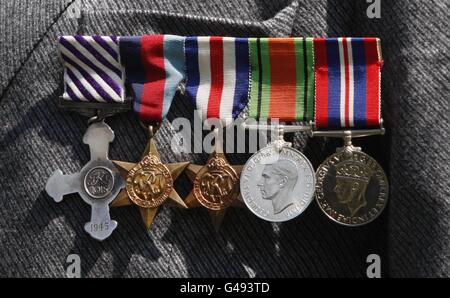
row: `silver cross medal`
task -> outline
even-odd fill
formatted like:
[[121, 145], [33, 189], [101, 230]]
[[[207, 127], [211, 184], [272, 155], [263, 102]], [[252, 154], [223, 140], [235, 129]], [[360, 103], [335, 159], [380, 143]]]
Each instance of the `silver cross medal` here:
[[65, 194], [78, 193], [85, 202], [91, 205], [91, 221], [85, 224], [84, 228], [93, 238], [101, 241], [109, 237], [117, 226], [117, 222], [110, 219], [109, 208], [109, 203], [111, 203], [125, 184], [120, 174], [114, 165], [108, 158], [109, 143], [113, 141], [114, 137], [114, 133], [110, 127], [103, 121], [91, 123], [83, 137], [83, 143], [89, 145], [90, 149], [90, 160], [79, 172], [72, 174], [64, 175], [60, 169], [56, 170], [48, 180], [45, 189], [48, 194], [57, 202], [61, 202]]

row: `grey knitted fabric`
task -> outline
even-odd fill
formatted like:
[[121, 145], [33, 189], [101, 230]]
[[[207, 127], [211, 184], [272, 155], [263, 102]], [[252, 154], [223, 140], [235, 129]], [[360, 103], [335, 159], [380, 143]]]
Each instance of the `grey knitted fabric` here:
[[[368, 19], [366, 15], [367, 1], [332, 0], [300, 1], [183, 1], [179, 0], [109, 1], [104, 0], [82, 1], [79, 19], [73, 16], [73, 9], [81, 2], [56, 0], [38, 1], [0, 1], [0, 277], [65, 277], [67, 255], [73, 253], [80, 255], [83, 277], [338, 277], [364, 277], [366, 273], [366, 257], [373, 253], [381, 255], [382, 277], [449, 277], [450, 220], [449, 63], [448, 1], [391, 1], [381, 0], [381, 19]], [[187, 35], [270, 36], [377, 36], [381, 38], [385, 64], [382, 75], [383, 116], [388, 132], [386, 136], [365, 138], [354, 141], [382, 164], [390, 180], [390, 203], [382, 216], [370, 224], [355, 229], [339, 226], [328, 220], [314, 203], [297, 219], [281, 224], [272, 224], [260, 220], [244, 209], [232, 209], [227, 214], [221, 231], [215, 234], [206, 209], [183, 210], [161, 207], [150, 232], [145, 230], [136, 207], [113, 208], [110, 215], [120, 224], [111, 237], [103, 242], [92, 240], [82, 228], [89, 219], [90, 207], [76, 195], [69, 195], [58, 205], [43, 191], [46, 180], [57, 167], [65, 173], [77, 172], [89, 159], [89, 150], [81, 140], [87, 126], [85, 117], [57, 109], [57, 100], [62, 91], [62, 69], [57, 56], [57, 36], [77, 33], [94, 34], [137, 35], [147, 33], [167, 33]], [[131, 112], [115, 116], [107, 120], [117, 136], [109, 151], [113, 159], [137, 161], [145, 145], [145, 134]], [[295, 146], [304, 152], [316, 168], [340, 143], [339, 139], [311, 139], [299, 134], [293, 137]], [[164, 163], [187, 160], [200, 164], [206, 162], [207, 154], [175, 154], [167, 147], [173, 134], [166, 122], [156, 137]], [[192, 108], [184, 96], [177, 95], [168, 118], [183, 116], [192, 118]], [[184, 175], [175, 183], [180, 194], [186, 196], [192, 185]], [[249, 154], [229, 154], [230, 163], [244, 164]]]

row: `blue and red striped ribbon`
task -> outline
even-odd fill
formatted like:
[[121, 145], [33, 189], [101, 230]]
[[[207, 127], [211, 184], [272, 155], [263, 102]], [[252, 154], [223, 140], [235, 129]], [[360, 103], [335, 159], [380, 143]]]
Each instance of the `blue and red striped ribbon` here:
[[166, 117], [179, 84], [184, 78], [184, 37], [171, 35], [143, 35], [145, 36], [122, 37], [120, 41], [120, 51], [122, 63], [125, 67], [127, 79], [131, 84], [134, 94], [135, 99], [134, 104], [134, 111], [139, 114], [140, 119], [145, 122], [160, 122]]
[[316, 112], [315, 119], [316, 127], [320, 129], [327, 128], [365, 128], [376, 127], [380, 125], [380, 83], [381, 75], [380, 71], [382, 63], [379, 42], [379, 38], [342, 38], [314, 38], [315, 64], [315, 94]]
[[[250, 60], [249, 38], [220, 37], [216, 36], [186, 37], [170, 35], [145, 35], [118, 38], [113, 36], [64, 36], [60, 38], [60, 51], [65, 68], [65, 85], [64, 99], [78, 101], [111, 102], [123, 102], [125, 97], [124, 92], [124, 66], [135, 95], [134, 108], [143, 121], [160, 121], [166, 116], [179, 84], [186, 78], [186, 94], [201, 113], [203, 119], [218, 118], [227, 122], [237, 117], [247, 104], [249, 93], [255, 93], [250, 84], [252, 77], [251, 69], [256, 62]], [[314, 82], [315, 96], [315, 120], [317, 128], [367, 128], [380, 126], [380, 71], [382, 63], [379, 38], [347, 38], [313, 38], [314, 76], [310, 82]], [[270, 82], [271, 90], [292, 90], [293, 86], [303, 80], [282, 80], [283, 72], [281, 68]], [[275, 42], [295, 42], [295, 39], [279, 39], [271, 38]], [[281, 62], [285, 54], [287, 61], [289, 52], [277, 52]]]
[[209, 37], [205, 36], [199, 37], [186, 37], [185, 45], [186, 63], [186, 73], [187, 77], [186, 90], [188, 96], [196, 107], [201, 113], [203, 120], [210, 118], [217, 118], [227, 123], [237, 117], [247, 104], [249, 88], [249, 73], [250, 72], [248, 38], [221, 37], [215, 36]]

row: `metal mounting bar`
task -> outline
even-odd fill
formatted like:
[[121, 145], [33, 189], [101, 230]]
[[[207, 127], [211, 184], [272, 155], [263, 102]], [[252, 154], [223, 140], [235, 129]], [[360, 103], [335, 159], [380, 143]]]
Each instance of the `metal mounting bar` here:
[[113, 103], [91, 102], [76, 102], [65, 100], [60, 95], [58, 102], [58, 107], [62, 109], [70, 111], [74, 111], [80, 114], [89, 117], [97, 116], [96, 115], [99, 110], [103, 111], [104, 116], [110, 116], [119, 113], [125, 112], [131, 110], [131, 100], [127, 100], [123, 103]]
[[291, 132], [306, 131], [311, 131], [311, 126], [309, 125], [295, 125], [275, 124], [248, 124], [244, 122], [242, 125], [244, 129], [254, 130], [258, 130], [260, 129], [264, 130], [281, 131], [285, 133]]
[[379, 128], [369, 129], [359, 129], [351, 130], [353, 129], [337, 130], [318, 130], [314, 129], [315, 127], [315, 122], [310, 122], [311, 129], [310, 132], [310, 136], [313, 137], [319, 136], [322, 137], [327, 137], [346, 138], [348, 137], [353, 138], [364, 137], [376, 135], [385, 135], [385, 129], [383, 126], [383, 120], [381, 119]]

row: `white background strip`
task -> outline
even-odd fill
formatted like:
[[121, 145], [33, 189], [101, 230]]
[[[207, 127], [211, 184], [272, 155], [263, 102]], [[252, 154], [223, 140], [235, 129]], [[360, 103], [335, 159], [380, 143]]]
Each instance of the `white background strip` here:
[[348, 59], [349, 63], [349, 126], [352, 127], [354, 126], [354, 68], [353, 63], [352, 44], [352, 40], [351, 38], [347, 38]]
[[343, 44], [343, 40], [342, 38], [338, 38], [339, 51], [340, 65], [340, 118], [341, 126], [345, 128], [345, 64], [344, 55]]
[[207, 118], [208, 101], [209, 99], [211, 83], [210, 55], [210, 37], [198, 37], [198, 52], [199, 74], [200, 78], [199, 85], [196, 98], [197, 108], [201, 111], [203, 120]]
[[224, 71], [223, 78], [224, 83], [223, 84], [220, 109], [220, 118], [227, 122], [232, 120], [232, 114], [236, 81], [236, 63], [235, 42], [235, 38], [225, 37], [223, 40], [223, 67]]

